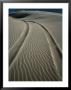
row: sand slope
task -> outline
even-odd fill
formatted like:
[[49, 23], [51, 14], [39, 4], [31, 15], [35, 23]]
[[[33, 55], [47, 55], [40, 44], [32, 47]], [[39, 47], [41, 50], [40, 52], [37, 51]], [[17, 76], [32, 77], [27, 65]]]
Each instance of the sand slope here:
[[9, 17], [9, 80], [12, 81], [53, 81], [62, 80], [62, 23], [62, 16], [58, 14], [55, 14], [43, 12], [35, 12], [29, 13], [28, 11], [29, 16], [27, 16], [23, 18], [17, 18]]

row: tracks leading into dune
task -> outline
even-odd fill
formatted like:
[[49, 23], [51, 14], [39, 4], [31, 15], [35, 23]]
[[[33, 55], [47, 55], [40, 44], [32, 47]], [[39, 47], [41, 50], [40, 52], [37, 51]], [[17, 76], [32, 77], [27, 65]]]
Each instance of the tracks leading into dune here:
[[[53, 62], [57, 72], [58, 72], [58, 76], [59, 76], [61, 80], [62, 72], [62, 59], [61, 61], [62, 57], [62, 53], [59, 48], [55, 41], [51, 35], [48, 31], [47, 28], [46, 28], [41, 24], [34, 21], [28, 21], [31, 22], [35, 23], [41, 26], [45, 32], [45, 35], [47, 39], [47, 43], [48, 41], [50, 48], [49, 46], [51, 54], [51, 55], [53, 59]], [[61, 69], [60, 66], [60, 64], [61, 65]], [[60, 71], [59, 69], [60, 68]]]
[[18, 40], [17, 40], [11, 49], [10, 49], [9, 54], [10, 58], [9, 56], [9, 67], [13, 61], [13, 60], [17, 54], [22, 44], [26, 38], [27, 35], [29, 31], [29, 26], [27, 22], [25, 21], [24, 21], [26, 25], [25, 30], [26, 28], [25, 34], [23, 30], [23, 32], [20, 36]]
[[[52, 81], [56, 80], [54, 81], [62, 80], [62, 74], [61, 76], [62, 68], [63, 67], [60, 68], [61, 65], [62, 67], [62, 60], [61, 62], [62, 57], [62, 54], [59, 49], [53, 38], [49, 32], [48, 31], [46, 27], [37, 22], [33, 21], [25, 21], [26, 25], [26, 30], [25, 35], [23, 32], [20, 39], [19, 37], [19, 39], [17, 43], [16, 43], [12, 49], [14, 51], [10, 51], [10, 54], [13, 54], [11, 55], [13, 56], [10, 55], [10, 59], [11, 58], [9, 62], [10, 62], [9, 73], [10, 74], [9, 79], [11, 81], [48, 81], [46, 80], [51, 81]], [[29, 36], [28, 34], [29, 31]], [[19, 44], [18, 46], [16, 45]]]
[[31, 22], [35, 23], [39, 25], [44, 29], [46, 33], [48, 33], [56, 47], [61, 57], [62, 57], [62, 53], [60, 49], [56, 43], [56, 42], [49, 32], [48, 31], [46, 27], [43, 27], [45, 26], [41, 24], [34, 21], [28, 21], [26, 22]]

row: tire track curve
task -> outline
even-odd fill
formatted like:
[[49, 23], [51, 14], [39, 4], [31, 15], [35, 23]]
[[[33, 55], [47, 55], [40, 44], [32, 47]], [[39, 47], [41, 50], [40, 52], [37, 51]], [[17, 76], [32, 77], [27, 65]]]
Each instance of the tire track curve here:
[[[45, 41], [47, 41], [49, 45], [46, 46], [49, 46], [47, 49], [49, 48], [50, 50], [51, 55], [49, 55], [48, 51], [49, 53], [48, 49], [46, 54], [45, 52], [44, 54], [43, 50], [45, 49], [39, 50], [43, 47], [40, 47], [39, 43], [43, 44], [40, 42], [40, 38], [42, 37], [39, 37], [39, 38], [38, 42], [37, 39], [35, 42], [35, 38], [37, 37], [34, 36], [35, 34], [35, 31], [33, 36], [32, 36], [33, 32], [30, 36], [31, 36], [31, 38], [30, 37], [27, 37], [31, 39], [28, 40], [28, 41], [26, 40], [27, 43], [28, 42], [25, 48], [26, 49], [23, 49], [24, 41], [22, 46], [22, 43], [19, 49], [16, 54], [16, 57], [14, 57], [12, 64], [11, 63], [9, 70], [11, 71], [9, 72], [13, 72], [9, 75], [11, 75], [9, 79], [9, 80], [13, 81], [11, 80], [16, 81], [23, 81], [21, 80], [28, 81], [47, 81], [45, 80], [52, 81], [61, 80], [60, 75], [57, 74], [57, 72], [59, 73], [56, 68], [56, 66], [54, 61], [56, 61], [54, 60], [58, 58], [54, 58], [55, 56], [55, 54], [53, 52], [56, 48], [57, 50], [57, 46], [53, 41], [53, 40], [49, 34], [47, 35], [47, 29], [43, 26], [40, 24], [39, 24], [35, 23], [42, 28], [43, 28], [43, 32], [45, 29], [46, 33], [46, 35], [44, 31], [44, 34], [46, 37], [44, 38], [49, 38]], [[56, 47], [55, 48], [54, 50], [52, 50], [52, 46]], [[19, 52], [21, 48], [21, 52], [19, 54]], [[26, 22], [28, 24], [29, 24], [27, 20]], [[52, 56], [52, 59], [49, 57]], [[42, 35], [44, 35], [40, 33], [41, 34], [40, 36]], [[28, 29], [29, 31], [29, 26]], [[21, 57], [19, 57], [20, 56], [21, 54]], [[36, 36], [38, 37], [38, 36], [40, 35]], [[51, 42], [52, 40], [52, 44]], [[32, 53], [31, 51], [32, 49]], [[47, 59], [48, 57], [48, 61]], [[52, 62], [53, 60], [53, 64]], [[54, 67], [55, 65], [55, 69]], [[39, 51], [36, 51], [37, 50]], [[18, 58], [17, 57], [18, 55]], [[55, 70], [56, 69], [56, 72]]]
[[17, 54], [17, 53], [19, 50], [27, 35], [29, 31], [29, 26], [27, 22], [25, 21], [24, 21], [26, 25], [25, 30], [27, 31], [24, 32], [23, 30], [23, 32], [20, 36], [19, 38], [15, 43], [11, 49], [10, 49], [9, 54], [10, 58], [9, 56], [9, 67], [13, 61], [13, 60]]
[[61, 57], [62, 57], [62, 52], [59, 47], [56, 43], [55, 39], [54, 39], [48, 31], [47, 28], [43, 27], [45, 26], [41, 24], [34, 21], [28, 21], [24, 20], [27, 22], [32, 22], [37, 24], [41, 26], [46, 32], [47, 33], [48, 32], [51, 38], [57, 49]]
[[[48, 48], [49, 51], [49, 47], [46, 41], [45, 35], [43, 35], [43, 32], [39, 32], [41, 31], [35, 28], [35, 30], [32, 29], [32, 31], [31, 31], [31, 27], [30, 30], [31, 32], [28, 34], [31, 34], [26, 38], [26, 42], [24, 46], [24, 42], [23, 44], [17, 55], [14, 60], [14, 62], [11, 66], [13, 67], [10, 67], [10, 72], [12, 69], [12, 72], [14, 68], [15, 70], [15, 66], [17, 66], [17, 70], [15, 74], [15, 77], [17, 74], [18, 78], [16, 79], [17, 78], [13, 79], [15, 78], [11, 79], [11, 77], [14, 77], [12, 76], [11, 75], [10, 73], [10, 81], [11, 80], [15, 80], [13, 81], [17, 80], [18, 81], [19, 80], [30, 81], [34, 80], [32, 81], [44, 81], [49, 80], [47, 81], [52, 80], [57, 80], [54, 78], [48, 76], [51, 76], [47, 74], [49, 74], [49, 70], [47, 73], [45, 70], [46, 66], [45, 68], [45, 64], [44, 66], [43, 63], [41, 59], [43, 59], [42, 56], [39, 55], [39, 53], [40, 53], [38, 48], [36, 47], [40, 47], [40, 49], [44, 50], [44, 48]], [[22, 72], [26, 72], [22, 75], [21, 70], [20, 66], [21, 68], [23, 66], [24, 67]], [[48, 56], [45, 57], [47, 58], [46, 61], [48, 61]], [[39, 27], [41, 26], [37, 25], [39, 29], [41, 28]], [[34, 23], [33, 27], [34, 29], [35, 24]], [[43, 45], [47, 44], [46, 47]], [[23, 76], [23, 79], [20, 78]], [[42, 42], [44, 42], [43, 44], [42, 46]], [[50, 55], [49, 55], [50, 57], [52, 56]], [[41, 37], [41, 42], [40, 40]], [[40, 37], [39, 35], [40, 33]], [[36, 36], [37, 34], [37, 38]], [[45, 43], [44, 41], [45, 39]], [[22, 60], [22, 64], [21, 62]], [[17, 63], [18, 61], [18, 65]]]
[[[59, 72], [57, 73], [61, 81], [62, 77], [62, 54], [55, 41], [51, 35], [45, 27], [41, 24], [34, 21], [29, 21], [27, 22], [32, 22], [37, 24], [41, 26], [45, 31], [46, 32], [45, 35], [49, 44], [50, 48], [49, 46], [51, 53], [51, 55], [53, 59], [53, 63], [56, 69], [56, 72]], [[60, 64], [61, 66], [60, 70], [59, 71]], [[60, 60], [61, 60], [61, 61], [60, 62]], [[59, 65], [58, 66], [58, 64], [59, 64]]]

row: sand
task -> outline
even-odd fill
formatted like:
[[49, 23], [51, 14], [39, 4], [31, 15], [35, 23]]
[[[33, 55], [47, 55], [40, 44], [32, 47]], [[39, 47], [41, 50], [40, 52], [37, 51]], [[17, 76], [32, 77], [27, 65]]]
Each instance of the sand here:
[[21, 12], [24, 13], [28, 13], [28, 15], [24, 17], [19, 18], [15, 16], [16, 17], [10, 16], [9, 17], [9, 80], [12, 81], [61, 81], [62, 79], [62, 16], [61, 14], [45, 12], [39, 11], [41, 12], [35, 11], [28, 11], [26, 12]]

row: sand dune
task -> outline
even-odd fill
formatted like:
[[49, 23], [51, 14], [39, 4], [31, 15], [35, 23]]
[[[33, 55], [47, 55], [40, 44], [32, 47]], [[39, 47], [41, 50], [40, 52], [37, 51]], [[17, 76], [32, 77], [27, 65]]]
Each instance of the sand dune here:
[[14, 18], [12, 14], [9, 18], [9, 80], [12, 81], [58, 81], [62, 80], [62, 16], [59, 14], [50, 13], [46, 12], [32, 12], [34, 11], [30, 12], [32, 13], [28, 12], [27, 11], [28, 15], [22, 18], [18, 18], [17, 19], [16, 14]]

